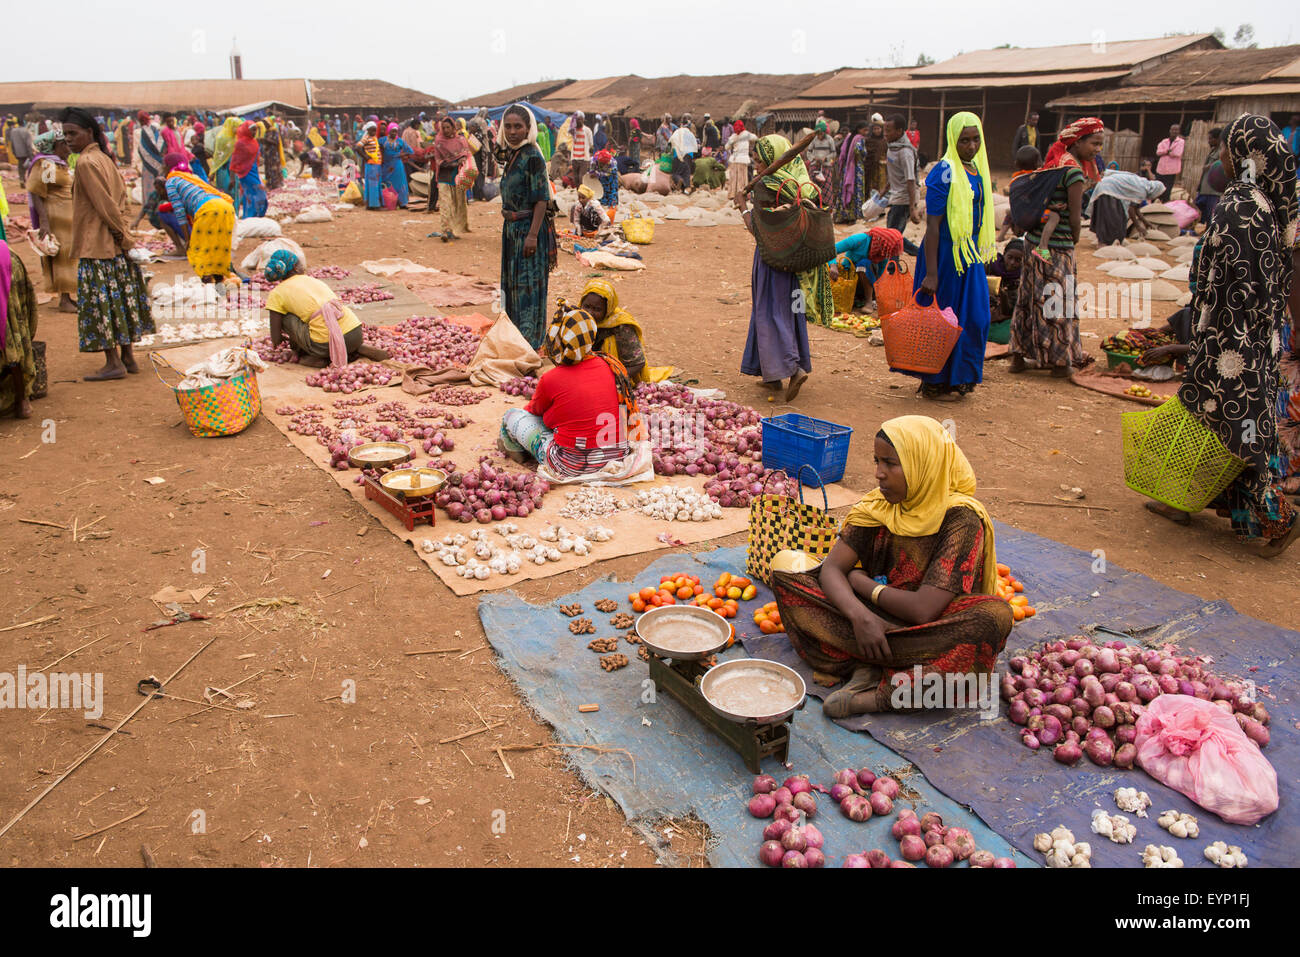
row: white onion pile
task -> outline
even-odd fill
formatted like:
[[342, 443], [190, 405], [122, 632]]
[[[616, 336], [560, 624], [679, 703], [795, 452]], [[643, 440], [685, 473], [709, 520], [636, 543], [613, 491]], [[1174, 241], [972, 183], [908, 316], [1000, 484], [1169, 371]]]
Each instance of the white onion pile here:
[[525, 517], [541, 506], [543, 496], [549, 489], [549, 483], [534, 474], [525, 472], [512, 473], [493, 466], [489, 456], [482, 456], [478, 466], [468, 472], [451, 474], [448, 478], [447, 486], [435, 494], [435, 503], [446, 511], [449, 517], [463, 523], [477, 521], [484, 524], [512, 517]]
[[395, 370], [377, 363], [365, 362], [356, 362], [340, 368], [329, 366], [307, 376], [305, 381], [308, 386], [318, 387], [327, 392], [341, 392], [349, 394], [363, 388], [387, 385], [400, 375]]
[[500, 385], [500, 390], [509, 395], [520, 396], [531, 399], [536, 391], [538, 379], [532, 375], [522, 377], [515, 377]]
[[375, 283], [363, 283], [358, 285], [343, 287], [336, 290], [339, 299], [350, 304], [358, 304], [390, 300], [395, 298], [394, 294], [384, 289]]
[[433, 370], [455, 365], [463, 368], [472, 360], [478, 348], [481, 337], [468, 328], [437, 317], [414, 316], [392, 326], [362, 325], [364, 342], [387, 352], [393, 360], [406, 365], [425, 365]]

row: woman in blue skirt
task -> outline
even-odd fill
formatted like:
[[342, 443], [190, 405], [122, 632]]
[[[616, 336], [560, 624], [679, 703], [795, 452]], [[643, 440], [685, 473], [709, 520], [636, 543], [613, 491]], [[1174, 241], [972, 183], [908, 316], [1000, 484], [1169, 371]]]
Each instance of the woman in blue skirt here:
[[951, 308], [963, 330], [942, 371], [934, 374], [904, 373], [921, 378], [920, 395], [942, 401], [954, 401], [971, 392], [982, 379], [983, 362], [991, 316], [985, 265], [996, 253], [991, 181], [980, 119], [971, 112], [958, 112], [949, 119], [946, 130], [947, 152], [926, 178], [927, 230], [915, 270], [914, 289], [923, 301], [932, 296], [940, 308]]

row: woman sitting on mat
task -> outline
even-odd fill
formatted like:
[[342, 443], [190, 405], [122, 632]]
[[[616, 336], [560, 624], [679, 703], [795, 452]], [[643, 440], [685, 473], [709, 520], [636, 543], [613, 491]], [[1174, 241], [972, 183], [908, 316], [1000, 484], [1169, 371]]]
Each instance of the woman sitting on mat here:
[[624, 366], [631, 382], [662, 382], [673, 374], [673, 367], [649, 367], [645, 357], [643, 330], [640, 325], [626, 309], [620, 307], [618, 295], [612, 283], [602, 278], [594, 278], [584, 286], [579, 306], [596, 321], [597, 331], [594, 346], [595, 351], [614, 357]]
[[265, 280], [278, 283], [267, 297], [266, 306], [270, 314], [270, 339], [276, 347], [286, 338], [302, 365], [316, 367], [345, 365], [359, 357], [380, 360], [388, 358], [388, 352], [364, 344], [361, 324], [353, 312], [325, 282], [302, 273], [301, 261], [289, 250], [277, 250], [270, 258], [264, 270]]
[[529, 455], [558, 476], [577, 477], [597, 471], [629, 455], [626, 419], [635, 411], [633, 383], [617, 358], [594, 349], [598, 330], [596, 320], [584, 310], [566, 311], [562, 305], [547, 330], [544, 351], [557, 365], [541, 375], [532, 400], [522, 409], [510, 409], [504, 415], [497, 447], [512, 460], [523, 463]]
[[824, 700], [824, 712], [832, 718], [897, 709], [893, 700], [896, 685], [905, 692], [919, 666], [922, 675], [990, 673], [1013, 625], [1012, 607], [995, 594], [997, 576], [993, 526], [983, 506], [974, 496], [977, 480], [965, 456], [939, 422], [927, 416], [908, 415], [886, 421], [875, 437], [876, 477], [880, 485], [851, 510], [829, 555], [812, 573], [773, 572], [773, 587], [784, 626], [796, 651], [814, 670], [815, 676], [846, 682]]

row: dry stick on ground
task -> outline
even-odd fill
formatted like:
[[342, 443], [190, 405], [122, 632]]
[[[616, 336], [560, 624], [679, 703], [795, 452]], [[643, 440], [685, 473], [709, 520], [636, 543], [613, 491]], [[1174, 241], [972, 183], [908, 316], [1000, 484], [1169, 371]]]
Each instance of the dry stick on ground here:
[[[121, 719], [117, 725], [71, 765], [67, 770], [60, 775], [45, 789], [0, 829], [0, 838], [6, 833], [32, 809], [106, 743], [128, 722], [156, 697], [156, 693], [150, 693], [129, 713]], [[163, 682], [163, 686], [175, 678], [220, 636], [213, 636], [188, 658]]]
[[145, 868], [157, 868], [157, 862], [153, 854], [147, 845], [141, 845], [140, 851], [144, 864]]
[[497, 747], [495, 751], [502, 763], [508, 777], [513, 780], [515, 776], [504, 755], [501, 747]]
[[69, 657], [97, 642], [108, 636], [107, 634], [98, 637], [68, 652], [49, 664], [39, 669], [37, 673], [45, 671]]
[[36, 619], [2, 628], [0, 628], [0, 632], [5, 632], [19, 629], [57, 619], [61, 616], [55, 615], [48, 615], [41, 618]]
[[451, 648], [447, 649], [430, 649], [404, 652], [404, 656], [419, 656], [433, 654], [440, 654], [461, 652], [464, 649], [458, 648]]
[[41, 520], [25, 519], [21, 519], [17, 520], [22, 523], [55, 528], [63, 530], [68, 530], [68, 526], [60, 524]]
[[1049, 502], [1043, 502], [1023, 500], [1009, 500], [1007, 504], [1015, 504], [1045, 507], [1068, 508], [1091, 510], [1114, 511], [1112, 508], [1096, 505]]
[[474, 735], [503, 726], [507, 723], [503, 721], [480, 728], [477, 728], [467, 732], [440, 740], [438, 744], [443, 744], [455, 742]]
[[553, 748], [589, 750], [599, 753], [621, 753], [627, 756], [632, 763], [634, 775], [632, 783], [636, 782], [637, 767], [635, 757], [625, 748], [604, 748], [596, 746], [580, 744], [548, 743], [549, 744], [513, 745], [502, 746], [503, 751], [524, 751]]
[[112, 823], [92, 831], [73, 837], [74, 843], [102, 833], [145, 813], [149, 809], [147, 806], [137, 810], [137, 811]]

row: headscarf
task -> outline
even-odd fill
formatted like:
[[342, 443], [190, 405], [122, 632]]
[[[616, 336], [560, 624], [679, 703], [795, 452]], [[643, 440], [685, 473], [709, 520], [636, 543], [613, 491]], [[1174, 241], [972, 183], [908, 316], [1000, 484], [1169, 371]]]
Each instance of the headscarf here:
[[595, 155], [595, 160], [598, 165], [604, 165], [610, 162], [614, 155], [608, 150], [600, 150]]
[[[784, 165], [764, 176], [762, 182], [777, 195], [780, 201], [791, 201], [801, 192], [804, 197], [815, 199], [819, 195], [801, 156], [796, 156]], [[755, 154], [765, 168], [791, 148], [790, 140], [779, 134], [770, 134], [760, 138], [754, 146]]]
[[733, 125], [733, 133], [740, 133], [745, 131], [745, 126], [743, 120], [737, 119]]
[[260, 152], [260, 148], [253, 136], [253, 123], [246, 121], [237, 127], [236, 139], [230, 163], [230, 170], [234, 175], [242, 177], [255, 168]]
[[455, 119], [450, 117], [444, 117], [453, 123], [454, 130], [450, 137], [444, 133], [442, 119], [437, 126], [437, 133], [434, 139], [433, 148], [436, 160], [439, 165], [459, 164], [471, 154], [468, 142], [460, 130], [455, 129]]
[[75, 107], [68, 107], [63, 110], [60, 117], [60, 123], [65, 124], [70, 122], [89, 131], [94, 141], [105, 154], [110, 152], [106, 136], [98, 120], [87, 110]]
[[240, 122], [238, 118], [233, 116], [227, 118], [215, 135], [211, 171], [214, 173], [228, 162], [233, 154], [236, 140], [236, 131]]
[[40, 134], [34, 138], [34, 147], [39, 155], [51, 155], [54, 148], [57, 143], [64, 140], [64, 135], [61, 129], [55, 129], [53, 128]]
[[175, 170], [180, 170], [184, 171], [189, 169], [189, 161], [187, 157], [184, 153], [172, 151], [165, 154], [163, 167], [164, 171], [164, 175]]
[[885, 527], [893, 535], [912, 538], [925, 537], [939, 532], [949, 508], [964, 507], [976, 512], [984, 528], [982, 579], [979, 586], [981, 594], [995, 594], [997, 577], [994, 529], [986, 509], [975, 497], [976, 477], [966, 457], [948, 431], [935, 419], [922, 415], [906, 415], [883, 422], [882, 430], [897, 453], [907, 485], [906, 499], [898, 504], [890, 504], [878, 488], [867, 494], [848, 514], [845, 523], [857, 527]]
[[300, 261], [296, 254], [286, 249], [280, 249], [271, 254], [264, 269], [264, 278], [270, 282], [279, 282], [289, 276]]
[[[1098, 117], [1084, 117], [1069, 124], [1058, 133], [1058, 138], [1049, 149], [1044, 162], [1044, 169], [1065, 165], [1079, 165], [1068, 153], [1068, 148], [1082, 139], [1104, 130], [1104, 122]], [[1088, 178], [1094, 181], [1098, 180], [1101, 174], [1093, 161], [1091, 171], [1080, 167]]]
[[632, 118], [629, 123], [631, 129], [640, 130], [638, 119]]
[[[949, 166], [951, 172], [946, 209], [947, 224], [952, 241], [954, 263], [958, 274], [963, 273], [968, 264], [991, 262], [996, 253], [996, 230], [992, 186], [982, 125], [979, 117], [970, 112], [962, 111], [950, 116], [946, 129], [947, 150], [942, 158]], [[957, 150], [957, 142], [964, 128], [974, 126], [980, 133], [980, 144], [973, 162], [982, 182], [983, 198], [981, 222], [977, 226], [977, 233], [973, 231], [974, 207], [974, 193]]]
[[1294, 242], [1293, 230], [1297, 220], [1296, 160], [1286, 141], [1270, 119], [1257, 115], [1245, 114], [1233, 121], [1223, 133], [1232, 164], [1231, 179], [1223, 195], [1238, 183], [1257, 190], [1267, 198], [1283, 241], [1289, 245]]
[[632, 413], [636, 410], [634, 388], [626, 369], [616, 357], [594, 349], [598, 325], [586, 310], [573, 308], [561, 297], [557, 302], [556, 312], [547, 330], [543, 350], [558, 365], [575, 365], [594, 354], [606, 362], [614, 376], [619, 401]]
[[1108, 169], [1092, 192], [1085, 212], [1090, 218], [1097, 199], [1107, 196], [1123, 201], [1127, 212], [1127, 205], [1143, 203], [1157, 199], [1164, 191], [1165, 185], [1158, 180], [1151, 180], [1134, 173]]
[[[606, 310], [604, 318], [597, 323], [598, 330], [609, 330], [621, 326], [630, 327], [634, 332], [640, 344], [644, 356], [645, 347], [643, 330], [635, 318], [625, 309], [621, 307], [616, 289], [609, 280], [602, 278], [593, 278], [586, 283], [581, 292], [580, 301], [590, 294], [596, 294], [606, 301]], [[641, 369], [638, 377], [639, 381], [653, 382], [667, 379], [674, 371], [672, 367], [651, 367], [647, 361]], [[602, 353], [617, 357], [617, 345], [615, 337], [609, 335], [600, 347]]]
[[387, 134], [391, 135], [392, 134], [399, 131], [399, 127], [397, 123], [393, 122], [390, 122], [386, 129]]
[[577, 191], [580, 199], [584, 202], [588, 202], [594, 198], [594, 192], [590, 187], [583, 185], [578, 187]]
[[[539, 137], [539, 131], [535, 116], [532, 111], [522, 104], [516, 103], [507, 108], [502, 115], [502, 120], [497, 130], [497, 142], [504, 149], [508, 151], [515, 151], [520, 150], [530, 144], [536, 144]], [[505, 118], [509, 115], [521, 116], [527, 120], [528, 132], [523, 142], [515, 146], [511, 146], [507, 140], [504, 129], [505, 125]]]
[[205, 133], [206, 127], [204, 123], [200, 121], [196, 121], [192, 128], [195, 134], [201, 137]]
[[140, 109], [137, 114], [137, 118], [140, 123], [144, 125], [147, 125], [151, 123], [151, 117], [147, 110]]
[[[814, 125], [814, 130], [818, 132], [826, 132], [828, 128], [825, 119], [818, 119]], [[738, 125], [741, 121], [737, 121]]]

